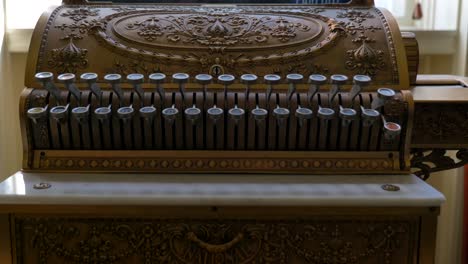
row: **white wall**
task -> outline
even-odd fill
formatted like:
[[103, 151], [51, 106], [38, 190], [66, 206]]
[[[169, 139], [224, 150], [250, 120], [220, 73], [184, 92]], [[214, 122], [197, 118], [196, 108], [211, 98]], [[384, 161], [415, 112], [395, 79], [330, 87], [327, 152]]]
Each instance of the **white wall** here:
[[[441, 213], [438, 221], [436, 253], [436, 264], [457, 264], [461, 263], [462, 254], [463, 224], [463, 213], [464, 173], [464, 169], [454, 169], [456, 170], [445, 171], [432, 175], [428, 182], [429, 183], [445, 195], [446, 201], [441, 208]], [[453, 157], [455, 153], [451, 152]]]

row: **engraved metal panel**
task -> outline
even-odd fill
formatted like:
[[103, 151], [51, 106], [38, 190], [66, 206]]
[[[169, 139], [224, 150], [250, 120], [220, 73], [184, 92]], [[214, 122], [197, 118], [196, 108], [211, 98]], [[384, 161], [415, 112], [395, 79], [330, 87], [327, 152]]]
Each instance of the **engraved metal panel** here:
[[304, 220], [200, 220], [186, 219], [164, 220], [155, 219], [87, 218], [68, 218], [35, 217], [16, 219], [15, 230], [18, 263], [201, 263], [338, 263], [379, 263], [397, 264], [412, 263], [417, 247], [418, 217], [386, 219], [376, 217], [360, 218], [326, 217]]

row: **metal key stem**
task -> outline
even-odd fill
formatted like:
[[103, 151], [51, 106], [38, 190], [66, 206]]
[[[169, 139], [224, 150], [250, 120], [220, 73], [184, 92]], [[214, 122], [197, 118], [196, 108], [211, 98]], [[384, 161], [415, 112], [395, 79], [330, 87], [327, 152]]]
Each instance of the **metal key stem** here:
[[215, 104], [213, 107], [208, 109], [207, 112], [208, 116], [212, 121], [213, 119], [213, 124], [216, 126], [217, 121], [221, 119], [222, 118], [224, 114], [224, 110], [222, 108], [218, 108]]
[[304, 78], [304, 76], [300, 74], [292, 73], [294, 74], [288, 74], [286, 77], [287, 81], [288, 79], [289, 87], [287, 95], [288, 108], [290, 108], [290, 104], [293, 96], [296, 92], [296, 85], [302, 82]]
[[313, 118], [313, 112], [312, 110], [308, 108], [304, 108], [299, 105], [297, 109], [296, 110], [295, 115], [298, 119], [299, 123], [299, 126], [302, 127], [304, 123], [305, 120], [309, 120]]
[[230, 85], [234, 83], [235, 78], [233, 75], [227, 74], [221, 74], [223, 75], [218, 76], [218, 82], [222, 84], [223, 84], [224, 88], [224, 98], [225, 102], [227, 101], [228, 87]]
[[370, 84], [371, 80], [371, 79], [369, 76], [365, 75], [355, 75], [353, 78], [353, 82], [354, 84], [352, 88], [349, 93], [349, 99], [351, 103], [352, 108], [354, 105], [355, 98], [363, 91], [364, 87], [368, 86]]
[[353, 121], [357, 119], [357, 111], [351, 108], [345, 108], [340, 105], [340, 109], [339, 116], [342, 121], [341, 123], [343, 127], [345, 127], [349, 126], [352, 122]]
[[250, 86], [256, 82], [258, 78], [256, 75], [252, 74], [245, 74], [241, 76], [241, 80], [245, 85], [245, 91], [246, 101], [248, 100], [250, 91]]
[[190, 76], [188, 74], [184, 73], [174, 73], [172, 77], [174, 82], [177, 83], [178, 83], [179, 89], [182, 99], [182, 104], [184, 107], [184, 109], [186, 104], [185, 99], [185, 86], [188, 81]]
[[97, 97], [100, 106], [101, 104], [102, 106], [102, 92], [100, 88], [97, 84], [98, 75], [95, 73], [85, 73], [80, 76], [81, 81], [87, 82], [89, 90]]
[[[218, 82], [224, 85], [224, 98], [225, 102], [227, 102], [228, 92], [229, 85], [233, 84], [235, 80], [235, 76], [228, 74], [225, 74], [218, 76]], [[239, 119], [240, 121], [245, 114], [245, 111], [241, 108], [238, 107], [237, 102], [234, 107], [234, 108], [229, 109], [228, 114], [231, 120], [234, 120], [235, 125], [238, 125]]]
[[281, 80], [281, 76], [274, 74], [269, 74], [264, 76], [264, 80], [267, 85], [266, 94], [265, 94], [267, 106], [268, 110], [269, 108], [271, 96], [274, 90], [274, 85], [275, 85], [279, 84]]
[[377, 110], [371, 109], [365, 109], [362, 105], [361, 108], [361, 118], [363, 121], [363, 126], [368, 127], [372, 126], [372, 125], [380, 119], [380, 114]]
[[197, 122], [201, 117], [201, 110], [194, 105], [192, 107], [188, 108], [186, 108], [184, 112], [187, 119], [191, 121], [191, 123], [194, 127], [197, 123]]
[[402, 128], [401, 127], [399, 124], [392, 122], [390, 122], [386, 121], [385, 117], [382, 115], [382, 119], [384, 131], [384, 136], [385, 140], [390, 141], [388, 142], [393, 142], [401, 133]]
[[177, 117], [179, 110], [175, 107], [174, 103], [171, 107], [163, 109], [162, 114], [165, 120], [167, 121], [172, 125]]
[[377, 92], [377, 98], [372, 102], [371, 107], [373, 109], [377, 109], [383, 106], [384, 106], [387, 101], [392, 99], [396, 94], [394, 90], [389, 88], [379, 88]]
[[209, 85], [212, 81], [213, 77], [211, 75], [207, 74], [199, 74], [195, 76], [196, 81], [200, 84], [202, 85], [203, 95], [203, 99], [204, 103], [206, 102], [207, 98], [207, 93], [208, 93], [207, 89], [207, 85]]
[[156, 90], [160, 98], [162, 107], [164, 110], [165, 106], [165, 91], [162, 84], [164, 83], [166, 79], [166, 75], [162, 73], [153, 73], [149, 75], [149, 78], [150, 82], [156, 84]]
[[327, 83], [327, 79], [325, 76], [316, 74], [314, 74], [309, 76], [309, 82], [310, 84], [309, 89], [307, 95], [307, 100], [310, 107], [312, 107], [312, 100], [315, 95], [319, 92], [320, 88], [320, 86], [324, 85]]
[[89, 104], [85, 107], [81, 106], [81, 91], [76, 87], [74, 83], [76, 79], [75, 75], [71, 73], [66, 73], [59, 75], [57, 79], [64, 84], [67, 90], [76, 98], [78, 105], [78, 107], [73, 108], [71, 112], [73, 117], [81, 124], [83, 124], [88, 120], [89, 114]]
[[[335, 115], [335, 111], [333, 109], [329, 108], [322, 108], [320, 105], [317, 114], [317, 116], [319, 119], [321, 123], [321, 129], [319, 129], [325, 133], [325, 137], [328, 137], [328, 133], [330, 125], [331, 120], [333, 119]], [[326, 142], [322, 142], [325, 148], [326, 146]], [[323, 126], [323, 130], [322, 128]]]
[[121, 79], [122, 78], [120, 74], [108, 74], [104, 76], [104, 78], [107, 82], [111, 84], [111, 87], [115, 94], [116, 94], [119, 101], [119, 105], [120, 107], [122, 106], [123, 96], [123, 92], [120, 85]]
[[35, 79], [40, 83], [41, 83], [42, 87], [48, 91], [55, 99], [57, 105], [61, 105], [61, 97], [60, 90], [54, 85], [53, 80], [54, 82], [54, 77], [53, 73], [49, 72], [40, 72], [35, 75]]
[[332, 75], [330, 79], [331, 79], [331, 83], [332, 85], [329, 94], [329, 104], [331, 108], [332, 106], [332, 105], [336, 96], [337, 96], [341, 89], [341, 86], [345, 84], [348, 80], [347, 76], [343, 75]]
[[142, 86], [142, 85], [144, 82], [144, 75], [142, 74], [135, 73], [127, 75], [127, 81], [131, 84], [132, 84], [134, 89], [138, 96], [140, 101], [140, 106], [143, 107], [144, 105], [143, 100], [144, 102], [144, 90]]
[[66, 73], [59, 75], [57, 78], [59, 82], [63, 83], [67, 90], [75, 97], [78, 102], [78, 104], [81, 104], [81, 92], [76, 86], [74, 83], [76, 79], [75, 75], [72, 73]]

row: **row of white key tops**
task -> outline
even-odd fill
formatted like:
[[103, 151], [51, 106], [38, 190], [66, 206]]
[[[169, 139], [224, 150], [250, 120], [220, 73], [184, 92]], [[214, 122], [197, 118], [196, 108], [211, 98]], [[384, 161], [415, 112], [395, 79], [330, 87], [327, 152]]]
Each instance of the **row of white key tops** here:
[[[40, 72], [35, 75], [36, 80], [55, 98], [58, 105], [53, 107], [48, 112], [48, 106], [30, 108], [27, 113], [29, 118], [35, 123], [41, 118], [46, 118], [48, 113], [52, 118], [60, 122], [66, 121], [70, 112], [68, 103], [60, 105], [61, 100], [60, 91], [54, 84], [54, 75], [50, 72]], [[392, 122], [387, 122], [378, 110], [389, 100], [395, 96], [395, 91], [389, 88], [379, 88], [377, 92], [377, 96], [372, 102], [371, 108], [367, 109], [361, 106], [360, 116], [364, 126], [370, 126], [381, 119], [386, 137], [397, 137], [401, 132], [401, 126]], [[75, 86], [76, 76], [71, 73], [65, 73], [58, 76], [57, 80], [62, 83], [71, 94], [80, 102], [82, 92]], [[322, 75], [314, 74], [309, 76], [308, 81], [310, 85], [307, 93], [308, 103], [319, 92], [320, 86], [328, 83], [327, 77]], [[353, 80], [353, 86], [349, 93], [349, 97], [352, 103], [366, 85], [370, 85], [371, 77], [364, 75], [354, 75]], [[329, 99], [330, 105], [340, 91], [342, 85], [348, 83], [348, 77], [344, 75], [331, 75], [330, 80], [331, 88], [329, 92]], [[90, 91], [101, 101], [102, 92], [97, 83], [99, 76], [95, 73], [85, 73], [80, 76], [81, 81], [87, 83]], [[126, 81], [132, 85], [141, 102], [145, 92], [141, 85], [145, 82], [145, 75], [134, 73], [126, 76]], [[106, 74], [103, 79], [110, 84], [112, 90], [121, 103], [123, 96], [123, 91], [120, 86], [122, 79], [121, 74]], [[340, 106], [338, 115], [344, 127], [360, 117], [355, 109]], [[165, 93], [163, 85], [168, 79], [164, 73], [153, 73], [148, 76], [149, 82], [155, 84], [156, 91], [162, 99]], [[296, 91], [296, 85], [304, 82], [304, 76], [300, 74], [287, 74], [286, 79], [289, 86], [286, 97], [290, 100]], [[275, 86], [282, 81], [281, 76], [273, 74], [263, 76], [264, 82], [267, 86], [265, 94], [268, 103]], [[88, 122], [90, 114], [90, 105], [71, 108], [71, 115], [81, 123]], [[190, 81], [190, 76], [185, 73], [174, 73], [171, 80], [178, 85], [180, 94], [185, 103], [185, 85]], [[333, 109], [319, 106], [316, 115], [326, 126], [328, 121], [335, 118], [337, 112]], [[202, 111], [195, 106], [184, 108], [184, 114], [187, 120], [191, 120], [193, 125], [197, 125], [198, 121], [202, 116]], [[310, 108], [299, 106], [293, 111], [301, 126], [305, 119], [313, 119], [314, 113]], [[98, 107], [94, 111], [94, 116], [103, 123], [112, 116], [111, 105]], [[134, 109], [131, 105], [119, 107], [116, 112], [117, 117], [125, 121], [134, 117], [135, 113]], [[160, 109], [165, 120], [170, 123], [174, 121], [179, 114], [179, 110], [174, 105]], [[292, 109], [277, 106], [272, 112], [280, 125], [289, 117]], [[152, 106], [142, 106], [139, 110], [139, 115], [147, 121], [151, 122], [157, 113], [156, 107]], [[235, 75], [224, 74], [217, 77], [216, 81], [224, 86], [224, 94], [226, 98], [230, 84], [235, 83]], [[206, 74], [199, 74], [195, 76], [195, 81], [201, 85], [205, 99], [207, 91], [207, 85], [213, 82], [213, 76]], [[258, 107], [250, 110], [251, 117], [259, 124], [268, 117], [268, 110]], [[245, 93], [248, 98], [250, 86], [258, 81], [258, 76], [251, 74], [245, 74], [240, 77], [240, 81], [245, 85]], [[224, 117], [224, 110], [215, 105], [205, 111], [208, 117], [215, 121]], [[246, 111], [236, 106], [228, 110], [227, 114], [231, 120], [237, 122], [244, 117]]]

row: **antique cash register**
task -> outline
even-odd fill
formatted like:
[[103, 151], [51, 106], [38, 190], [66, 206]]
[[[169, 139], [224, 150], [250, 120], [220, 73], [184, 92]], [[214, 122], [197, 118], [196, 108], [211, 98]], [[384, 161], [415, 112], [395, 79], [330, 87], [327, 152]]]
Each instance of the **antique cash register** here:
[[[418, 46], [414, 34], [401, 32], [390, 12], [375, 7], [372, 0], [320, 1], [267, 1], [160, 1], [133, 3], [69, 0], [43, 14], [36, 27], [31, 42], [24, 89], [19, 106], [24, 153], [23, 169], [0, 184], [0, 247], [5, 253], [0, 263], [366, 263], [434, 263], [437, 218], [444, 196], [424, 182], [433, 172], [459, 167], [468, 161], [468, 91], [466, 78], [450, 76], [418, 76]], [[446, 150], [457, 150], [456, 159], [447, 155]]]

